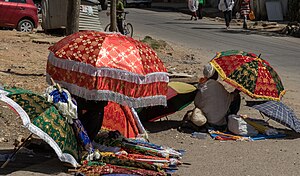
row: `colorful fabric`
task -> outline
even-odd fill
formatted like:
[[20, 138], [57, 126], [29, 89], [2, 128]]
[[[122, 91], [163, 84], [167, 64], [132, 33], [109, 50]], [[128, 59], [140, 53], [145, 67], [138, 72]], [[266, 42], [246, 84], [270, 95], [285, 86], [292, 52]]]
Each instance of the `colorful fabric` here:
[[240, 11], [242, 15], [249, 15], [250, 11], [250, 0], [241, 0], [240, 7]]
[[50, 52], [47, 65], [47, 80], [50, 84], [50, 77], [70, 91], [70, 93], [89, 100], [98, 100], [113, 101], [123, 105], [127, 105], [134, 108], [157, 105], [166, 105], [167, 84], [169, 80], [166, 68], [155, 52], [147, 45], [130, 37], [124, 36], [118, 33], [108, 33], [89, 31], [82, 31], [68, 36], [49, 48]]
[[285, 91], [280, 78], [276, 72], [271, 66], [268, 62], [252, 53], [248, 53], [243, 51], [231, 50], [217, 53], [217, 54], [210, 62], [215, 68], [219, 74], [225, 81], [246, 94], [253, 98], [261, 99], [274, 100], [279, 101], [283, 95], [284, 95]]
[[85, 164], [76, 171], [87, 175], [96, 175], [115, 174], [122, 174], [146, 176], [165, 176], [168, 175], [164, 172], [159, 172], [137, 168], [131, 167], [117, 166], [109, 164], [103, 165], [93, 165], [89, 166], [88, 164]]
[[94, 149], [91, 141], [90, 138], [89, 138], [87, 133], [79, 119], [75, 119], [73, 122], [72, 127], [77, 138], [77, 140], [86, 151], [90, 153], [94, 152]]
[[127, 139], [126, 142], [129, 143], [136, 145], [142, 146], [155, 149], [160, 150], [164, 150], [169, 151], [167, 152], [171, 154], [170, 156], [175, 158], [179, 158], [183, 155], [181, 153], [169, 147], [159, 145], [145, 141], [138, 140], [134, 139]]
[[[168, 87], [172, 88], [173, 89], [178, 93], [180, 94], [184, 94], [192, 92], [196, 90], [196, 87], [190, 84], [182, 82], [177, 82], [173, 81], [168, 83]], [[167, 97], [170, 98], [172, 97]]]
[[213, 130], [210, 130], [209, 133], [212, 138], [216, 140], [226, 140], [243, 141], [251, 141], [260, 140], [273, 139], [282, 138], [286, 137], [286, 134], [281, 134], [281, 133], [274, 135], [259, 134], [255, 136], [249, 137], [251, 136], [244, 136], [234, 135], [229, 133], [225, 133]]
[[49, 86], [46, 90], [44, 96], [45, 96], [47, 101], [53, 103], [55, 103], [54, 104], [62, 115], [62, 116], [66, 118], [71, 125], [73, 123], [73, 119], [77, 119], [78, 118], [77, 113], [77, 106], [72, 100], [70, 93], [65, 89], [60, 88], [58, 85], [54, 85], [56, 86]]
[[131, 110], [128, 106], [123, 106], [113, 102], [109, 102], [107, 106], [105, 107], [104, 112], [104, 117], [101, 130], [106, 130], [113, 131], [118, 130], [121, 134], [127, 138], [133, 138], [137, 137], [140, 133], [135, 120], [133, 114]]
[[102, 152], [101, 155], [101, 162], [114, 165], [123, 166], [139, 168], [143, 169], [156, 171], [160, 171], [160, 168], [155, 165], [150, 164], [143, 162], [137, 161], [124, 155], [119, 155], [119, 156], [112, 153], [110, 154], [106, 154]]
[[41, 138], [51, 146], [57, 154], [59, 159], [64, 162], [67, 162], [76, 167], [78, 166], [77, 159], [79, 159], [77, 142], [72, 128], [68, 123], [64, 117], [62, 117], [54, 105], [48, 102], [47, 102], [45, 98], [39, 95], [23, 89], [14, 88], [5, 90], [10, 93], [6, 95], [0, 94], [0, 100], [8, 104], [21, 118], [24, 126], [30, 131]]
[[150, 156], [154, 156], [166, 158], [179, 158], [183, 155], [173, 149], [167, 147], [155, 145], [155, 144], [147, 142], [143, 142], [139, 140], [131, 139], [124, 138], [120, 133], [116, 132], [109, 132], [107, 133], [101, 133], [95, 138], [95, 142], [99, 144], [111, 147], [119, 147], [125, 151], [132, 154], [141, 154]]

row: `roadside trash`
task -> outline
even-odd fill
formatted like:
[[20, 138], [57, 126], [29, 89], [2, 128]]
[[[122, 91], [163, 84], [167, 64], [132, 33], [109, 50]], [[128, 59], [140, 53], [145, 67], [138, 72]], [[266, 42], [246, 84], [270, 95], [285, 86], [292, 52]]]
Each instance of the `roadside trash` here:
[[193, 132], [192, 135], [193, 138], [204, 139], [206, 139], [207, 135], [206, 133], [198, 132]]

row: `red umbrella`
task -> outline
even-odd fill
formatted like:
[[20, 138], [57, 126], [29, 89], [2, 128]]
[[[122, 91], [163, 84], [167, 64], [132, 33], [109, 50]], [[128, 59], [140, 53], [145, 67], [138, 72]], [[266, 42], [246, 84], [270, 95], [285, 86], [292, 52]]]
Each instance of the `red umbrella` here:
[[134, 108], [158, 105], [166, 105], [167, 84], [169, 80], [167, 72], [163, 63], [154, 51], [147, 45], [130, 37], [122, 35], [118, 33], [107, 33], [91, 31], [82, 31], [68, 36], [49, 48], [50, 52], [47, 65], [47, 80], [50, 84], [50, 77], [70, 91], [70, 93], [89, 100], [96, 100], [113, 101], [123, 105], [127, 105]]

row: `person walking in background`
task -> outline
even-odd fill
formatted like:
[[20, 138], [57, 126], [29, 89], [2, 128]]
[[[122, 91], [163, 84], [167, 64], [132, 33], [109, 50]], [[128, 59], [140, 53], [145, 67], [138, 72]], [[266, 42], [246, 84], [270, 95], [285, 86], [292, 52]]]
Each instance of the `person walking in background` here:
[[198, 0], [199, 4], [198, 5], [198, 18], [201, 19], [203, 18], [203, 8], [205, 4], [205, 0]]
[[117, 0], [116, 10], [117, 16], [117, 25], [118, 29], [121, 34], [124, 34], [123, 23], [124, 18], [123, 16], [124, 10], [124, 6], [122, 0]]
[[193, 20], [197, 20], [197, 16], [198, 4], [199, 3], [198, 0], [188, 0], [188, 7], [192, 14], [191, 19], [191, 21], [194, 17], [195, 19]]
[[245, 29], [249, 28], [247, 26], [247, 19], [251, 9], [250, 8], [250, 0], [240, 0], [239, 6], [240, 8], [240, 12], [243, 18], [243, 28]]
[[228, 29], [232, 18], [232, 10], [234, 6], [234, 0], [220, 0], [218, 5], [218, 9], [223, 12], [226, 26], [226, 29]]

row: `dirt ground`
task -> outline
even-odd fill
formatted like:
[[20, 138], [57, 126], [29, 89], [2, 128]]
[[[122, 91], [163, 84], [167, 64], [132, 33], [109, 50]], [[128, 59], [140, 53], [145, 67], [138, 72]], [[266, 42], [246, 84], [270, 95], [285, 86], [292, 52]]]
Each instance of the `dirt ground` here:
[[[150, 141], [159, 144], [186, 150], [183, 161], [192, 165], [182, 165], [176, 173], [179, 175], [288, 175], [300, 175], [300, 150], [299, 146], [300, 142], [299, 135], [293, 133], [283, 126], [271, 120], [269, 121], [270, 125], [281, 129], [290, 134], [288, 138], [247, 142], [238, 142], [230, 141], [222, 142], [214, 140], [209, 137], [203, 140], [192, 138], [190, 134], [177, 132], [176, 128], [187, 110], [192, 109], [192, 104], [189, 107], [168, 117], [156, 122], [144, 124], [149, 133]], [[0, 84], [19, 87], [42, 93], [47, 86], [45, 79], [45, 70], [48, 53], [48, 47], [61, 38], [39, 33], [26, 34], [13, 31], [0, 30]], [[15, 160], [8, 164], [5, 169], [0, 169], [0, 174], [19, 175], [67, 175], [67, 169], [57, 158], [54, 152], [50, 150], [45, 150], [38, 148], [24, 149], [16, 155]], [[207, 58], [212, 58], [208, 51], [199, 50], [197, 51], [172, 44], [165, 49], [157, 52], [170, 72], [177, 73], [184, 73], [195, 76], [189, 79], [180, 79], [189, 82], [197, 81], [202, 72], [202, 66], [207, 62]], [[0, 154], [11, 152], [14, 141], [22, 136], [25, 137], [30, 133], [22, 125], [21, 119], [6, 106], [2, 103], [0, 106]], [[285, 100], [287, 104], [292, 106], [299, 115], [300, 104], [296, 100], [299, 94], [297, 91], [293, 91]], [[255, 118], [261, 119], [260, 113], [243, 105], [240, 112]], [[231, 89], [228, 85], [225, 84], [226, 88]], [[243, 100], [248, 99], [244, 95]], [[0, 165], [4, 162], [0, 161]], [[289, 84], [287, 80], [285, 83]]]

